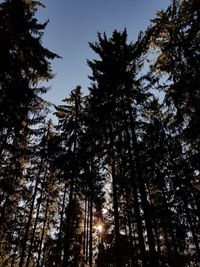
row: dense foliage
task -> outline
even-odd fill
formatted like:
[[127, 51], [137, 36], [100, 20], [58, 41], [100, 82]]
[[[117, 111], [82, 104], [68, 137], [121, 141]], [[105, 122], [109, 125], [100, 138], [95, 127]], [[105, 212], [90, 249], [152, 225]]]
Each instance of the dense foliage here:
[[173, 1], [166, 11], [159, 11], [145, 32], [139, 35], [137, 42], [128, 44], [127, 30], [120, 32], [115, 30], [110, 38], [99, 32], [97, 41], [88, 45], [97, 54], [97, 59], [87, 60], [91, 70], [89, 94], [83, 97], [81, 86], [77, 86], [63, 101], [62, 105], [56, 106], [54, 115], [57, 119], [57, 124], [47, 120], [49, 104], [41, 97], [48, 89], [40, 85], [53, 77], [50, 61], [59, 57], [42, 46], [41, 39], [47, 23], [39, 24], [34, 14], [42, 5], [39, 1], [13, 0], [5, 0], [0, 5], [0, 156], [0, 267], [29, 267], [34, 266], [57, 267], [78, 266], [118, 267], [199, 266], [200, 258], [200, 128], [199, 124], [200, 120], [200, 87], [200, 2], [196, 0]]

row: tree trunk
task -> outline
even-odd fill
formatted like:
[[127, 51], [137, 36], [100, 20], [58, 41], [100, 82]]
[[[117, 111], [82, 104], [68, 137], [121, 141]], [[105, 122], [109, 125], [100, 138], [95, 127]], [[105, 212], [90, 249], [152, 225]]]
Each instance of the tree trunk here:
[[87, 204], [88, 204], [87, 212], [88, 210], [87, 215], [87, 219], [86, 234], [86, 263], [88, 263], [89, 255], [89, 214], [90, 216], [89, 212], [90, 206], [90, 202], [89, 199]]
[[63, 258], [62, 267], [64, 267], [68, 266], [69, 257], [70, 249], [70, 241], [71, 243], [70, 237], [71, 219], [70, 208], [71, 210], [71, 204], [73, 199], [74, 191], [74, 179], [72, 176], [71, 180], [69, 196], [68, 207], [66, 217], [65, 231], [64, 242], [64, 254]]
[[119, 211], [118, 196], [117, 183], [117, 179], [115, 161], [114, 141], [114, 139], [112, 126], [111, 124], [110, 133], [110, 155], [111, 169], [112, 183], [113, 201], [114, 218], [115, 234], [115, 251], [116, 265], [117, 267], [121, 267], [121, 263], [120, 246], [120, 234]]
[[43, 181], [40, 195], [39, 199], [40, 198], [37, 209], [36, 213], [36, 217], [34, 223], [33, 231], [31, 235], [30, 246], [29, 245], [28, 255], [26, 263], [26, 267], [30, 266], [29, 265], [32, 251], [33, 243], [35, 236], [36, 229], [39, 217], [40, 212], [40, 208], [42, 201], [43, 194], [44, 188], [44, 183], [46, 179], [47, 171], [47, 169], [44, 176], [44, 181]]
[[83, 241], [83, 255], [85, 261], [86, 258], [86, 237], [87, 233], [86, 235], [87, 227], [87, 199], [85, 195], [85, 202], [84, 217], [84, 226]]
[[47, 221], [48, 216], [47, 216], [48, 214], [49, 202], [48, 198], [46, 202], [46, 207], [44, 216], [44, 220], [42, 229], [42, 233], [39, 245], [39, 247], [37, 261], [36, 267], [40, 267], [41, 266], [40, 264], [42, 249], [42, 245], [44, 241], [45, 229]]
[[147, 234], [149, 249], [149, 264], [151, 267], [155, 267], [159, 266], [159, 262], [157, 258], [157, 254], [156, 252], [154, 236], [153, 231], [153, 227], [151, 219], [151, 215], [149, 211], [149, 205], [147, 200], [147, 196], [145, 186], [145, 182], [143, 176], [142, 168], [141, 167], [140, 158], [137, 140], [135, 129], [135, 124], [132, 112], [132, 108], [130, 103], [128, 103], [129, 111], [130, 130], [131, 130], [133, 146], [134, 150], [135, 161], [135, 165], [138, 181], [139, 188], [140, 192], [142, 208], [143, 208], [145, 222]]
[[32, 216], [34, 208], [34, 205], [38, 189], [39, 179], [43, 169], [44, 168], [43, 163], [44, 160], [42, 159], [38, 173], [38, 174], [36, 178], [35, 186], [34, 187], [34, 191], [31, 204], [29, 213], [28, 220], [25, 231], [24, 237], [22, 243], [22, 250], [19, 265], [19, 267], [23, 267], [24, 263], [24, 259], [26, 250], [26, 246], [28, 239], [28, 235], [31, 224]]
[[140, 211], [140, 207], [138, 198], [137, 187], [137, 182], [136, 180], [134, 167], [135, 163], [134, 162], [131, 148], [132, 148], [131, 140], [129, 132], [128, 121], [125, 113], [124, 111], [124, 116], [125, 122], [124, 120], [126, 136], [128, 145], [128, 156], [130, 168], [130, 173], [132, 181], [133, 198], [134, 206], [134, 214], [136, 218], [136, 222], [138, 230], [139, 241], [140, 253], [140, 259], [142, 262], [142, 266], [145, 267], [147, 266], [147, 257], [145, 249], [145, 243], [143, 233], [142, 220]]
[[[92, 267], [93, 265], [93, 192], [91, 191], [90, 207], [89, 212], [89, 222], [90, 220], [89, 227], [89, 266]], [[92, 188], [91, 189], [92, 191]]]
[[61, 210], [60, 219], [59, 230], [57, 243], [57, 247], [56, 252], [57, 250], [56, 256], [55, 263], [57, 267], [60, 267], [61, 265], [61, 258], [62, 246], [62, 242], [61, 237], [62, 239], [63, 222], [64, 212], [66, 204], [65, 205], [66, 200], [67, 186], [67, 182], [65, 182], [64, 189], [64, 191], [62, 201]]

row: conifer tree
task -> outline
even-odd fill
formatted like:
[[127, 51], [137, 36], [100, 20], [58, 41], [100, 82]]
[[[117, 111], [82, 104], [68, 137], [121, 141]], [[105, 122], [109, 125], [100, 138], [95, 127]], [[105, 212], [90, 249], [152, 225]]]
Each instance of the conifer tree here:
[[[42, 99], [40, 95], [46, 92], [46, 88], [38, 86], [39, 82], [46, 81], [53, 77], [50, 65], [50, 61], [58, 56], [42, 46], [41, 41], [43, 31], [47, 23], [40, 24], [34, 16], [37, 10], [42, 4], [36, 1], [11, 0], [13, 1], [3, 1], [0, 5], [0, 30], [1, 38], [0, 43], [1, 49], [0, 54], [2, 62], [0, 69], [0, 91], [1, 95], [0, 104], [0, 123], [1, 127], [0, 146], [0, 152], [1, 156], [0, 169], [1, 232], [6, 233], [11, 239], [14, 235], [13, 225], [19, 229], [19, 219], [22, 215], [18, 205], [23, 199], [23, 195], [27, 193], [25, 185], [26, 181], [26, 170], [31, 153], [30, 141], [33, 134], [38, 132], [31, 127], [42, 121], [45, 116], [47, 105]], [[8, 250], [12, 251], [12, 247], [7, 246]], [[11, 244], [14, 241], [10, 240]]]
[[[193, 243], [189, 247], [185, 248], [185, 252], [189, 256], [190, 247], [196, 247], [192, 254], [198, 263], [199, 255], [199, 237], [197, 224], [199, 224], [197, 195], [200, 193], [195, 189], [196, 185], [199, 181], [199, 171], [196, 162], [196, 156], [199, 152], [199, 127], [197, 122], [199, 119], [199, 105], [197, 104], [199, 100], [199, 75], [197, 74], [199, 69], [199, 29], [199, 13], [200, 7], [198, 1], [182, 1], [174, 1], [166, 11], [160, 11], [152, 22], [152, 24], [147, 31], [149, 38], [148, 47], [153, 47], [158, 51], [158, 55], [151, 67], [154, 76], [157, 81], [160, 81], [157, 88], [163, 91], [165, 95], [164, 101], [165, 107], [169, 114], [166, 119], [165, 126], [165, 130], [167, 137], [169, 161], [168, 171], [170, 170], [174, 176], [172, 181], [173, 185], [173, 190], [176, 190], [175, 198], [179, 206], [177, 213], [182, 222], [184, 217], [187, 222], [182, 228], [187, 234], [192, 236], [189, 242]], [[163, 85], [162, 79], [166, 79], [166, 83]]]
[[[152, 266], [157, 266], [155, 242], [153, 232], [151, 219], [148, 208], [149, 204], [147, 198], [145, 183], [141, 167], [139, 147], [137, 139], [137, 125], [138, 107], [144, 105], [147, 97], [144, 93], [135, 77], [137, 72], [136, 63], [140, 66], [140, 61], [137, 52], [137, 45], [127, 44], [127, 31], [121, 32], [114, 31], [112, 36], [109, 40], [106, 35], [98, 35], [99, 43], [90, 44], [91, 48], [100, 56], [100, 60], [87, 61], [93, 72], [91, 78], [93, 85], [90, 90], [91, 98], [91, 106], [92, 112], [98, 122], [99, 131], [102, 132], [102, 139], [104, 139], [104, 148], [107, 154], [109, 164], [111, 169], [112, 183], [114, 219], [115, 225], [116, 257], [116, 266], [122, 266], [121, 259], [119, 259], [120, 229], [119, 208], [120, 210], [119, 195], [119, 188], [117, 164], [120, 154], [117, 147], [120, 139], [127, 143], [126, 147], [128, 156], [129, 168], [132, 184], [131, 188], [134, 201], [134, 215], [138, 230], [138, 234], [140, 250], [140, 257], [145, 267], [148, 263]], [[144, 230], [142, 224], [143, 219], [140, 211], [141, 207], [143, 209], [149, 247], [151, 248], [149, 258], [146, 252], [144, 238]], [[141, 206], [139, 202], [139, 194], [141, 198]]]
[[[79, 183], [80, 163], [78, 156], [78, 152], [80, 140], [82, 134], [83, 128], [83, 98], [80, 85], [71, 91], [70, 97], [63, 100], [66, 104], [56, 107], [56, 113], [55, 113], [59, 120], [58, 128], [60, 132], [60, 141], [62, 144], [63, 150], [63, 154], [61, 154], [62, 159], [65, 161], [63, 165], [63, 172], [66, 190], [63, 195], [63, 205], [62, 212], [66, 214], [64, 219], [64, 214], [62, 216], [62, 225], [59, 226], [64, 229], [60, 229], [59, 239], [63, 240], [58, 240], [58, 244], [63, 243], [63, 247], [62, 248], [64, 253], [61, 266], [68, 266], [71, 255], [71, 247], [74, 246], [73, 239], [74, 238], [73, 233], [77, 230], [73, 229], [73, 222], [75, 218], [73, 216], [73, 207], [74, 203], [78, 203], [77, 193], [79, 189], [78, 186]], [[63, 230], [63, 237], [61, 235]]]

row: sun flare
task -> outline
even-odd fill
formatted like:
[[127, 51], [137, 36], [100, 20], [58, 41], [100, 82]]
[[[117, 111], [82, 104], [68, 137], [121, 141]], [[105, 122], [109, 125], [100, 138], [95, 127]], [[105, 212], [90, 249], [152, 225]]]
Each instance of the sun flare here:
[[98, 224], [96, 227], [97, 231], [100, 233], [102, 233], [103, 229], [103, 225], [102, 224]]

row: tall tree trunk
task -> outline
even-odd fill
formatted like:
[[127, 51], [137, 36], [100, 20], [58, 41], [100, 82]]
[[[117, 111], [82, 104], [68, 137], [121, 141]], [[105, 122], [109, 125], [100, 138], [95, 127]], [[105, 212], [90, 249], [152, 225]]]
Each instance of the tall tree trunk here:
[[93, 265], [93, 194], [92, 189], [91, 187], [90, 197], [90, 201], [89, 218], [89, 222], [90, 220], [89, 227], [89, 266], [92, 267]]
[[[131, 220], [131, 216], [130, 207], [131, 209], [130, 205], [127, 205], [127, 213], [128, 229], [128, 233], [129, 239], [131, 250], [131, 261], [130, 266], [133, 267], [139, 266], [138, 265], [137, 263], [138, 259], [135, 254], [134, 251], [134, 245], [137, 245], [134, 242], [133, 236], [133, 232]], [[129, 199], [128, 196], [125, 198]]]
[[135, 129], [135, 124], [132, 112], [132, 108], [130, 102], [128, 106], [129, 110], [129, 114], [130, 128], [132, 136], [132, 140], [134, 151], [135, 161], [135, 165], [138, 181], [139, 188], [140, 190], [141, 202], [144, 214], [145, 223], [146, 227], [148, 241], [149, 249], [149, 264], [151, 267], [155, 267], [159, 266], [159, 262], [157, 256], [155, 245], [155, 241], [153, 231], [153, 227], [151, 217], [151, 215], [149, 211], [149, 205], [147, 200], [147, 196], [145, 186], [145, 182], [143, 176], [142, 168], [141, 167], [140, 158], [137, 139]]
[[64, 242], [64, 254], [63, 258], [62, 267], [64, 267], [68, 266], [70, 249], [70, 241], [71, 243], [70, 237], [71, 219], [71, 213], [70, 215], [71, 205], [74, 195], [74, 178], [72, 173], [70, 188], [69, 196], [68, 207], [66, 217], [65, 231]]
[[110, 133], [110, 157], [112, 182], [113, 203], [114, 217], [115, 236], [115, 251], [116, 265], [117, 267], [121, 267], [120, 245], [120, 232], [119, 213], [118, 194], [117, 185], [117, 181], [115, 156], [114, 145], [113, 127], [111, 124]]
[[65, 182], [64, 189], [64, 191], [62, 201], [60, 217], [59, 231], [58, 235], [57, 246], [56, 252], [57, 250], [56, 256], [55, 263], [57, 267], [60, 267], [61, 265], [61, 260], [62, 244], [62, 239], [63, 221], [64, 214], [66, 203], [65, 204], [66, 200], [67, 186], [67, 182]]
[[87, 233], [86, 235], [87, 227], [87, 198], [85, 195], [85, 202], [84, 217], [84, 226], [83, 241], [83, 255], [85, 261], [86, 258], [86, 237]]
[[140, 255], [140, 259], [142, 262], [142, 266], [145, 267], [147, 266], [147, 257], [145, 249], [145, 243], [143, 233], [142, 220], [140, 211], [140, 207], [138, 198], [137, 187], [137, 181], [135, 175], [135, 170], [134, 168], [135, 164], [133, 159], [132, 150], [133, 149], [132, 146], [131, 138], [129, 132], [128, 121], [126, 115], [124, 111], [124, 116], [125, 122], [124, 120], [125, 127], [125, 131], [127, 140], [128, 148], [128, 156], [130, 168], [130, 173], [132, 181], [133, 198], [134, 206], [134, 216], [136, 217], [136, 221], [138, 232], [139, 239]]
[[39, 181], [39, 179], [41, 175], [42, 171], [44, 167], [43, 164], [44, 160], [43, 158], [40, 164], [39, 170], [37, 175], [35, 184], [34, 189], [32, 200], [29, 213], [28, 220], [25, 231], [24, 237], [22, 243], [22, 250], [20, 258], [19, 267], [23, 267], [24, 263], [24, 259], [26, 250], [26, 246], [28, 239], [29, 230], [31, 225], [32, 215], [33, 215], [34, 205], [38, 189]]
[[[11, 266], [9, 267], [13, 267], [16, 266], [16, 261], [15, 263], [17, 253], [19, 249], [20, 240], [18, 240], [18, 242], [16, 244], [14, 250], [13, 248], [13, 253], [12, 257]], [[20, 226], [18, 233], [18, 237], [20, 237], [22, 233], [22, 226]], [[25, 215], [25, 211], [23, 209], [23, 213], [22, 216], [24, 219]], [[28, 203], [25, 203], [25, 207], [26, 205]]]
[[32, 251], [34, 239], [35, 238], [35, 234], [38, 221], [40, 212], [40, 208], [42, 201], [43, 194], [44, 188], [44, 183], [46, 179], [47, 171], [47, 169], [44, 176], [44, 181], [43, 181], [41, 190], [39, 198], [39, 200], [36, 213], [36, 217], [34, 221], [34, 225], [32, 235], [31, 233], [31, 238], [29, 247], [27, 260], [26, 263], [26, 267], [30, 266], [29, 265]]
[[87, 206], [88, 204], [87, 213], [87, 219], [86, 234], [86, 263], [88, 263], [89, 257], [89, 217], [90, 213], [89, 215], [90, 205], [90, 201], [88, 200]]
[[47, 199], [46, 204], [45, 212], [44, 216], [44, 220], [42, 230], [41, 238], [39, 243], [39, 247], [37, 261], [36, 267], [40, 267], [41, 265], [40, 266], [41, 257], [42, 249], [42, 245], [44, 242], [44, 240], [45, 230], [48, 218], [48, 213], [49, 203], [49, 199]]
[[[174, 257], [176, 258], [172, 260], [178, 260], [178, 250], [174, 233], [172, 222], [172, 216], [170, 215], [170, 211], [169, 206], [167, 201], [165, 181], [163, 175], [158, 172], [157, 173], [157, 174], [160, 179], [162, 196], [163, 198], [165, 214], [165, 218], [166, 222], [163, 222], [163, 229], [165, 240], [166, 247], [170, 258]], [[171, 241], [169, 241], [169, 237], [170, 235]], [[172, 256], [171, 253], [171, 252], [173, 252]]]

